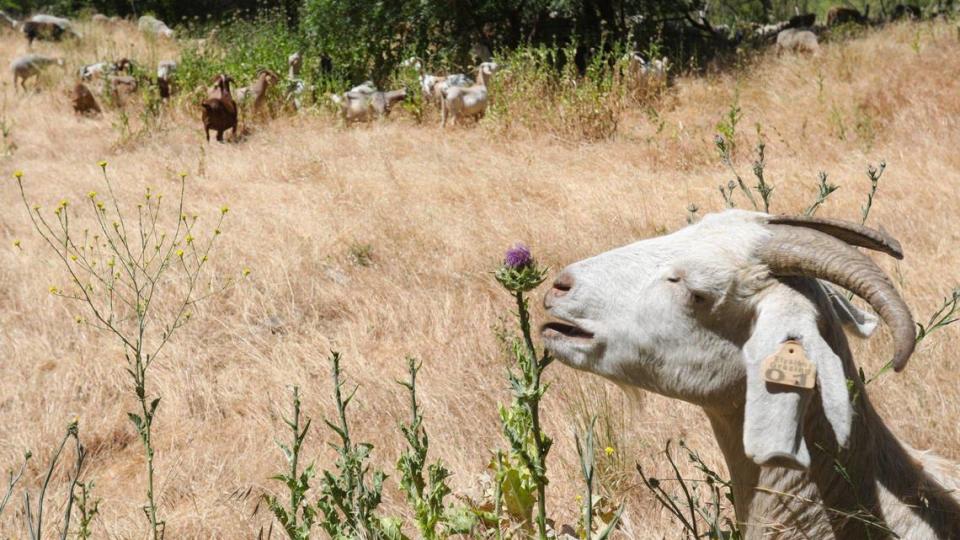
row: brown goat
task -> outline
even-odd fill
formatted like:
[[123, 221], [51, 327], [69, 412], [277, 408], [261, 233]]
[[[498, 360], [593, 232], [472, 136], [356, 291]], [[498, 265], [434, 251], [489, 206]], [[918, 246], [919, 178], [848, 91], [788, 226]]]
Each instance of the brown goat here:
[[203, 124], [207, 141], [210, 141], [209, 131], [214, 129], [217, 133], [216, 140], [223, 143], [223, 132], [230, 129], [233, 140], [236, 140], [237, 114], [237, 107], [231, 95], [229, 86], [232, 80], [227, 74], [220, 74], [214, 80], [214, 85], [208, 92], [208, 98], [201, 103]]
[[84, 115], [93, 114], [100, 114], [101, 110], [94, 96], [87, 86], [81, 82], [77, 82], [71, 93], [71, 100], [75, 113]]
[[833, 26], [848, 23], [865, 24], [867, 21], [867, 17], [854, 8], [841, 6], [832, 6], [827, 13], [827, 26]]
[[260, 69], [257, 73], [256, 79], [248, 86], [237, 90], [237, 100], [244, 106], [249, 100], [253, 100], [253, 112], [256, 116], [261, 114], [266, 101], [268, 91], [270, 87], [278, 83], [280, 79], [279, 75], [268, 69]]
[[121, 106], [125, 105], [128, 100], [138, 90], [138, 83], [135, 77], [127, 75], [116, 75], [108, 77], [109, 87], [110, 93], [115, 103]]

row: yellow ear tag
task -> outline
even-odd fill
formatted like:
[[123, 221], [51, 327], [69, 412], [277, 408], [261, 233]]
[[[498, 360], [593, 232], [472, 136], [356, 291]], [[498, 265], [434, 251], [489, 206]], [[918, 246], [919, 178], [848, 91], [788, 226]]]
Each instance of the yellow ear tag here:
[[761, 364], [761, 372], [765, 381], [788, 386], [812, 389], [816, 383], [816, 365], [808, 359], [803, 348], [800, 343], [794, 340], [788, 340], [782, 344], [781, 348], [772, 355], [764, 359]]

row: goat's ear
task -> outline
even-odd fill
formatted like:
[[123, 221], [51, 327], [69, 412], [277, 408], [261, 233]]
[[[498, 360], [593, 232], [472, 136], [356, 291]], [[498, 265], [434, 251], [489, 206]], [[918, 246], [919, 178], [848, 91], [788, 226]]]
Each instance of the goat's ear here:
[[844, 293], [836, 289], [828, 283], [821, 281], [817, 281], [824, 293], [830, 300], [832, 306], [844, 327], [852, 331], [858, 336], [862, 338], [866, 338], [871, 336], [875, 330], [878, 324], [878, 317], [870, 312], [862, 310], [856, 306], [846, 297]]
[[[798, 291], [784, 286], [775, 286], [766, 291], [756, 307], [756, 318], [752, 334], [743, 347], [747, 376], [746, 399], [743, 428], [745, 453], [758, 464], [805, 468], [810, 465], [810, 454], [803, 436], [804, 419], [809, 401], [820, 397], [823, 411], [836, 437], [838, 445], [845, 446], [850, 433], [853, 411], [850, 402], [842, 361], [833, 351], [820, 334], [817, 323], [817, 311], [812, 302]], [[812, 389], [783, 385], [767, 381], [762, 372], [763, 361], [778, 352], [786, 340], [795, 340], [800, 344], [806, 357], [816, 366], [816, 388]]]

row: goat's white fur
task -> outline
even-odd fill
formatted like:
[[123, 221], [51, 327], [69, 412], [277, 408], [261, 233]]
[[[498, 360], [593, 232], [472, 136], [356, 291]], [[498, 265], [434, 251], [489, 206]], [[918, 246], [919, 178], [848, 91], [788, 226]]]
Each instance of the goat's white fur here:
[[[764, 214], [732, 210], [710, 216], [673, 234], [642, 241], [572, 264], [565, 270], [574, 284], [564, 293], [549, 292], [545, 301], [551, 316], [594, 334], [592, 338], [575, 337], [545, 326], [544, 345], [566, 365], [606, 377], [622, 385], [637, 387], [702, 406], [710, 421], [733, 480], [737, 517], [747, 538], [779, 538], [854, 539], [892, 536], [922, 540], [960, 537], [960, 465], [915, 450], [897, 439], [872, 407], [847, 343], [843, 325], [867, 336], [877, 324], [875, 318], [860, 311], [812, 278], [776, 278], [754, 255], [757, 247], [771, 236]], [[808, 355], [818, 365], [818, 384], [803, 403], [794, 403], [797, 427], [809, 453], [805, 468], [802, 457], [794, 461], [763, 457], [765, 438], [776, 439], [777, 422], [791, 428], [791, 418], [759, 415], [750, 411], [750, 370], [789, 337], [800, 338]], [[837, 472], [841, 467], [850, 480]]]
[[174, 31], [170, 28], [162, 21], [150, 15], [143, 15], [138, 20], [138, 28], [140, 31], [148, 34], [160, 36], [171, 40], [174, 36]]
[[447, 118], [452, 118], [455, 123], [459, 123], [464, 117], [471, 117], [478, 119], [484, 115], [488, 105], [488, 90], [487, 85], [494, 73], [498, 68], [498, 64], [491, 62], [483, 62], [478, 68], [477, 83], [471, 86], [454, 86], [450, 76], [438, 87], [441, 95], [441, 125], [446, 126]]

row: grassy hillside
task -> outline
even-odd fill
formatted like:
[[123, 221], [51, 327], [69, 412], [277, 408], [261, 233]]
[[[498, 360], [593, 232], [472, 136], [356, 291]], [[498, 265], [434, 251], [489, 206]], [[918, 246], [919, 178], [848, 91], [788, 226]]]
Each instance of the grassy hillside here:
[[[67, 71], [49, 70], [40, 93], [17, 94], [4, 82], [2, 119], [11, 129], [0, 188], [0, 421], [0, 469], [18, 468], [24, 448], [35, 451], [25, 481], [35, 493], [46, 470], [41, 468], [71, 418], [78, 416], [101, 506], [97, 537], [143, 538], [143, 453], [125, 412], [135, 407], [121, 351], [112, 338], [73, 322], [77, 307], [46, 292], [65, 283], [63, 272], [31, 229], [10, 172], [22, 169], [28, 195], [50, 212], [63, 197], [79, 204], [90, 190], [102, 190], [98, 160], [104, 159], [121, 199], [133, 206], [147, 186], [173, 197], [181, 171], [187, 172], [188, 210], [209, 227], [224, 204], [231, 208], [210, 264], [224, 276], [252, 270], [237, 287], [199, 307], [156, 364], [153, 387], [163, 399], [156, 427], [158, 495], [169, 538], [248, 538], [271, 519], [262, 507], [254, 514], [257, 494], [279, 487], [268, 478], [281, 468], [282, 457], [273, 444], [288, 406], [288, 385], [302, 387], [305, 412], [316, 420], [305, 457], [326, 468], [336, 459], [318, 419], [334, 415], [326, 352], [342, 350], [347, 378], [360, 385], [353, 411], [355, 437], [375, 443], [374, 462], [391, 472], [404, 443], [396, 426], [407, 414], [405, 393], [394, 381], [404, 376], [406, 354], [424, 360], [419, 382], [433, 455], [448, 463], [456, 493], [473, 491], [495, 448], [503, 447], [496, 406], [509, 400], [505, 358], [495, 333], [510, 320], [511, 300], [491, 277], [506, 247], [522, 240], [554, 271], [589, 255], [683, 226], [691, 202], [704, 213], [725, 207], [717, 188], [731, 179], [713, 144], [718, 125], [739, 107], [734, 165], [747, 177], [757, 139], [766, 141], [767, 179], [774, 184], [772, 212], [800, 213], [815, 198], [818, 170], [840, 187], [819, 215], [857, 219], [869, 186], [867, 164], [888, 163], [868, 221], [898, 237], [907, 252], [904, 262], [876, 259], [897, 281], [920, 322], [960, 280], [956, 218], [960, 212], [960, 44], [953, 24], [896, 24], [844, 42], [826, 44], [816, 57], [765, 55], [738, 72], [677, 79], [659, 102], [627, 108], [615, 137], [589, 145], [530, 130], [511, 130], [496, 116], [474, 127], [441, 131], [431, 119], [422, 126], [401, 114], [384, 123], [345, 129], [325, 113], [283, 117], [255, 125], [240, 144], [206, 144], [196, 110], [186, 103], [165, 113], [163, 125], [141, 137], [126, 136], [117, 110], [100, 119], [76, 118], [66, 97], [76, 67], [99, 56], [128, 55], [146, 64], [177, 55], [171, 46], [143, 42], [132, 29], [93, 31], [81, 45], [39, 45], [40, 50], [66, 51]], [[623, 538], [678, 538], [678, 528], [639, 483], [634, 463], [658, 474], [668, 471], [662, 451], [667, 440], [683, 438], [719, 471], [725, 468], [703, 414], [694, 407], [648, 394], [632, 398], [613, 385], [557, 364], [548, 368], [544, 423], [557, 442], [550, 456], [549, 508], [558, 522], [576, 521], [579, 469], [571, 429], [592, 413], [601, 414], [600, 444], [615, 451], [601, 458], [599, 482], [615, 501], [626, 501]], [[888, 374], [869, 386], [872, 397], [893, 431], [912, 445], [960, 460], [960, 327], [954, 326], [925, 340], [904, 374]], [[875, 373], [890, 355], [890, 335], [882, 328], [873, 340], [852, 344], [866, 373]], [[0, 537], [22, 537], [21, 501], [15, 499], [0, 520]], [[25, 51], [25, 39], [9, 33], [0, 37], [0, 64]], [[48, 520], [61, 520], [64, 474], [54, 476]], [[387, 480], [387, 509], [406, 511], [394, 477]], [[140, 123], [135, 107], [129, 116], [133, 132]]]

